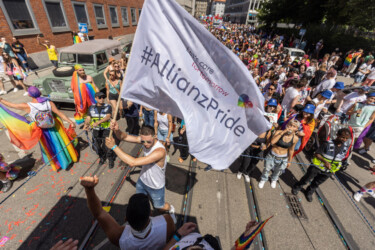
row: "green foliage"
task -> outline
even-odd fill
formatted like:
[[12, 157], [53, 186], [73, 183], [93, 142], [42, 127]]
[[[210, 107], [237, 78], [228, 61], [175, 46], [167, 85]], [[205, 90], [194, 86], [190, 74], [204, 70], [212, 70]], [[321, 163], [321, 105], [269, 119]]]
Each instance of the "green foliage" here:
[[324, 23], [328, 25], [345, 25], [354, 26], [358, 28], [370, 30], [375, 28], [375, 0], [269, 0], [263, 4], [259, 14], [259, 19], [270, 26], [279, 22], [301, 24], [305, 26]]

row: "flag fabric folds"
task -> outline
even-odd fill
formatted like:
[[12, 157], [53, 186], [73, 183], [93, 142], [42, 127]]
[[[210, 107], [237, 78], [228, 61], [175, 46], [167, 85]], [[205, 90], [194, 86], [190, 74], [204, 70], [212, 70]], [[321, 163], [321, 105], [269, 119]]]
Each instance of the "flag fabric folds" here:
[[242, 62], [195, 19], [173, 0], [146, 0], [144, 4], [136, 33], [124, 82], [122, 97], [126, 99], [153, 109], [162, 111], [185, 120], [190, 152], [199, 160], [211, 165], [216, 169], [226, 169], [260, 134], [272, 127], [264, 117], [264, 99], [247, 69]]

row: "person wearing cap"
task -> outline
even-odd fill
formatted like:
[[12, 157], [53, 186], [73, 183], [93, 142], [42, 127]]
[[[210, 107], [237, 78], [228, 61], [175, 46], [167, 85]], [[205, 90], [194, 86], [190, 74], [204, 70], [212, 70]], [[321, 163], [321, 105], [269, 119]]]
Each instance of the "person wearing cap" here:
[[305, 196], [308, 202], [312, 202], [313, 199], [312, 196], [317, 188], [323, 183], [331, 176], [341, 168], [342, 164], [342, 160], [345, 159], [350, 147], [349, 140], [351, 134], [349, 128], [341, 128], [337, 133], [336, 139], [323, 142], [318, 149], [315, 154], [312, 160], [312, 163], [307, 170], [306, 174], [296, 183], [292, 186], [292, 193], [296, 196], [303, 186], [311, 182], [309, 186], [307, 187], [305, 192]]
[[276, 99], [272, 98], [267, 103], [265, 109], [265, 116], [269, 118], [270, 123], [271, 123], [276, 127], [278, 127], [277, 120], [278, 122], [279, 114], [278, 116], [280, 109], [281, 111], [281, 106], [279, 105]]
[[300, 121], [301, 125], [296, 133], [298, 137], [298, 141], [294, 149], [295, 151], [293, 157], [300, 152], [301, 152], [309, 140], [315, 127], [316, 122], [314, 118], [315, 109], [315, 105], [310, 103], [309, 103], [305, 105], [305, 106], [299, 113], [290, 115], [286, 121], [282, 124], [282, 129], [285, 129], [288, 123], [293, 120], [295, 119], [299, 121]]
[[317, 95], [325, 90], [330, 90], [335, 84], [335, 77], [337, 73], [336, 70], [332, 69], [330, 69], [327, 73], [324, 80], [320, 83], [318, 85], [314, 90], [312, 96], [312, 98], [315, 98]]
[[110, 130], [110, 120], [112, 116], [112, 109], [111, 105], [105, 103], [106, 95], [101, 92], [97, 92], [95, 95], [96, 104], [89, 107], [87, 115], [84, 124], [84, 130], [89, 130], [91, 127], [93, 130], [92, 139], [93, 147], [97, 154], [100, 158], [99, 165], [103, 165], [108, 158], [109, 161], [109, 168], [113, 168], [116, 155], [112, 150], [108, 149], [105, 145], [105, 138], [109, 136]]
[[347, 112], [353, 105], [357, 103], [363, 102], [365, 101], [367, 97], [366, 95], [370, 88], [366, 86], [362, 86], [358, 91], [359, 92], [353, 92], [345, 96], [339, 103], [335, 114], [340, 117], [341, 121], [341, 123], [345, 123], [347, 121], [348, 117]]
[[315, 105], [316, 106], [314, 114], [314, 118], [317, 119], [322, 110], [325, 113], [329, 112], [328, 111], [325, 106], [326, 106], [326, 102], [332, 97], [333, 93], [333, 92], [329, 90], [322, 91], [317, 97], [312, 100], [312, 101]]
[[365, 102], [358, 102], [353, 105], [352, 106], [347, 112], [348, 113], [346, 114], [350, 116], [348, 123], [353, 129], [354, 134], [354, 138], [358, 138], [364, 129], [371, 125], [375, 120], [375, 92], [371, 92], [373, 93], [368, 94], [366, 99]]
[[325, 107], [328, 111], [328, 109], [330, 106], [330, 105], [338, 103], [337, 102], [337, 100], [341, 100], [345, 95], [345, 94], [342, 90], [345, 88], [344, 83], [345, 82], [336, 82], [334, 86], [330, 90], [332, 93], [331, 97], [326, 101], [326, 105]]
[[142, 249], [162, 249], [169, 241], [176, 232], [181, 238], [182, 232], [180, 231], [175, 231], [174, 220], [170, 214], [165, 214], [153, 217], [151, 215], [151, 208], [148, 196], [142, 193], [133, 194], [130, 198], [125, 212], [126, 212], [125, 225], [121, 225], [107, 212], [102, 207], [101, 202], [95, 191], [95, 187], [99, 184], [99, 178], [96, 176], [86, 176], [80, 178], [80, 184], [84, 187], [87, 199], [87, 204], [91, 213], [98, 222], [110, 242], [116, 246], [123, 250]]

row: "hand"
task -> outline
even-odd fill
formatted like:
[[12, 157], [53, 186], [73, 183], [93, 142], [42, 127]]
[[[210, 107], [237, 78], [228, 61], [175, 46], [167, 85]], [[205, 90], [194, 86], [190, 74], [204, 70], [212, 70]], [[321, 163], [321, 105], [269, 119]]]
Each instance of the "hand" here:
[[73, 122], [70, 123], [71, 127], [75, 129], [76, 128], [76, 124]]
[[111, 149], [114, 145], [115, 147], [115, 141], [113, 137], [107, 137], [105, 141], [105, 143], [107, 147], [107, 148]]
[[110, 124], [110, 129], [115, 131], [119, 130], [119, 126], [117, 122], [117, 121], [112, 120]]
[[95, 174], [93, 177], [91, 176], [80, 177], [80, 184], [85, 188], [93, 188], [98, 184], [99, 180], [97, 176]]
[[83, 130], [84, 130], [88, 131], [90, 128], [90, 126], [85, 124], [83, 128]]
[[97, 127], [99, 125], [98, 122], [94, 122], [96, 123], [93, 123], [92, 127]]
[[263, 151], [267, 149], [267, 146], [266, 145], [262, 143], [261, 147], [259, 148]]
[[78, 240], [74, 240], [71, 238], [64, 242], [61, 240], [54, 245], [50, 250], [77, 250]]
[[291, 164], [292, 163], [287, 163], [287, 168], [289, 168]]
[[244, 236], [248, 236], [249, 235], [256, 229], [259, 224], [260, 223], [255, 221], [251, 221], [247, 223], [244, 233]]
[[195, 230], [197, 226], [196, 224], [191, 222], [188, 222], [184, 224], [176, 231], [182, 236], [185, 236], [189, 234]]
[[358, 109], [356, 112], [357, 114], [361, 114], [362, 113], [362, 109]]
[[166, 143], [169, 144], [170, 144], [170, 139], [168, 138], [166, 138]]
[[139, 117], [142, 117], [143, 115], [142, 111], [139, 112]]
[[324, 165], [327, 169], [331, 169], [331, 164], [329, 162], [325, 162]]
[[306, 136], [304, 135], [306, 134], [302, 131], [298, 131], [300, 132], [297, 132], [297, 136], [302, 137]]

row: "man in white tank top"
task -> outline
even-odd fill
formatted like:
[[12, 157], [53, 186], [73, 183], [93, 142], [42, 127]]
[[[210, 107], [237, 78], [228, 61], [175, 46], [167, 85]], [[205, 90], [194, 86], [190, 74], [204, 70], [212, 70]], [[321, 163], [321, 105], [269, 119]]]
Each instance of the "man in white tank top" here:
[[162, 249], [171, 238], [175, 229], [174, 221], [170, 215], [166, 214], [154, 217], [151, 217], [151, 208], [148, 197], [144, 194], [135, 194], [130, 197], [126, 213], [126, 224], [122, 226], [107, 212], [102, 207], [101, 202], [95, 192], [95, 187], [99, 181], [98, 177], [96, 175], [93, 177], [82, 177], [80, 180], [81, 184], [85, 189], [89, 209], [102, 228], [109, 240], [115, 245], [119, 247], [123, 250], [135, 250], [142, 249], [147, 250]]
[[120, 159], [131, 167], [141, 167], [141, 173], [136, 185], [136, 193], [143, 193], [147, 195], [151, 198], [154, 207], [162, 212], [170, 211], [168, 212], [174, 215], [174, 207], [171, 205], [165, 202], [165, 173], [167, 162], [166, 156], [167, 154], [165, 147], [156, 139], [154, 128], [147, 126], [143, 126], [140, 132], [140, 136], [133, 136], [119, 130], [118, 123], [112, 120], [111, 126], [117, 138], [124, 141], [143, 144], [144, 157], [135, 158], [124, 152], [116, 145], [113, 138], [107, 138], [106, 143], [107, 147], [115, 152]]

